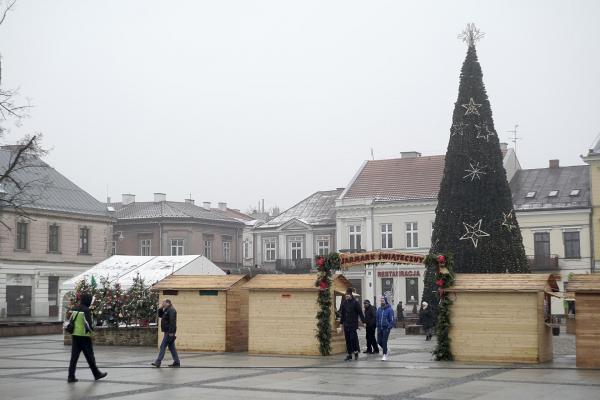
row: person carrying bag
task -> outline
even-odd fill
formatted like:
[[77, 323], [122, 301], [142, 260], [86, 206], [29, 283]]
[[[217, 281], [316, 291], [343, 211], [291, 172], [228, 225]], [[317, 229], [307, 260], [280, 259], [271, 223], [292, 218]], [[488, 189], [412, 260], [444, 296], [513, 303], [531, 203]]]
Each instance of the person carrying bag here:
[[71, 310], [69, 321], [65, 327], [65, 331], [71, 334], [71, 344], [72, 342], [71, 356], [67, 382], [72, 383], [79, 381], [75, 376], [76, 367], [81, 351], [83, 353], [96, 381], [107, 376], [107, 372], [101, 372], [96, 365], [91, 336], [92, 336], [93, 327], [91, 312], [89, 308], [92, 303], [92, 295], [85, 293], [81, 296], [80, 303]]

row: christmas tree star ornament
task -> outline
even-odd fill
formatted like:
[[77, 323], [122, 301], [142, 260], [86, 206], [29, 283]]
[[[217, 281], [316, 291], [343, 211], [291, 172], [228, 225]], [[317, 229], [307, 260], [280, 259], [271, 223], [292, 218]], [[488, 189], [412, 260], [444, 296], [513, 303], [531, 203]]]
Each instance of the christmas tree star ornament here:
[[485, 237], [489, 237], [490, 235], [482, 230], [481, 231], [482, 219], [481, 219], [476, 223], [471, 225], [464, 222], [463, 221], [463, 225], [466, 231], [464, 235], [460, 237], [460, 240], [471, 240], [475, 248], [477, 248], [479, 239]]
[[458, 122], [460, 123], [454, 123], [451, 128], [450, 130], [451, 132], [451, 136], [460, 135], [461, 137], [464, 133], [464, 129], [469, 125], [462, 122]]
[[514, 215], [514, 210], [512, 210], [507, 213], [502, 212], [503, 216], [503, 221], [501, 225], [506, 228], [510, 231], [517, 228], [516, 221]]
[[479, 115], [479, 110], [477, 109], [483, 105], [475, 103], [474, 99], [472, 97], [469, 99], [469, 103], [460, 105], [466, 109], [465, 114], [465, 115], [476, 114], [474, 115]]
[[472, 181], [476, 179], [480, 180], [481, 179], [481, 175], [485, 175], [487, 173], [482, 171], [487, 167], [484, 165], [480, 165], [479, 161], [475, 163], [471, 162], [470, 161], [470, 165], [469, 169], [466, 169], [467, 175], [463, 176], [463, 179], [468, 179], [469, 177], [471, 181]]
[[477, 133], [476, 138], [479, 139], [484, 139], [489, 142], [489, 138], [496, 135], [496, 133], [492, 128], [491, 130], [489, 126], [486, 122], [486, 124], [484, 124], [484, 129], [480, 128]]
[[470, 47], [474, 46], [476, 42], [486, 35], [482, 32], [473, 23], [469, 23], [466, 27], [457, 37], [459, 39], [468, 44], [469, 48]]

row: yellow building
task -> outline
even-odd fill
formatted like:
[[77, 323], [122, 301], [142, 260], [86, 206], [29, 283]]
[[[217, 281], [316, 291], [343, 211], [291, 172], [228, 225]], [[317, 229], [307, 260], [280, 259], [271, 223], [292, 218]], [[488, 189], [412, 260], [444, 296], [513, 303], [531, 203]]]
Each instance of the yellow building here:
[[599, 136], [586, 156], [581, 157], [589, 166], [590, 188], [591, 215], [591, 221], [592, 253], [594, 270], [598, 271], [600, 267], [600, 136]]

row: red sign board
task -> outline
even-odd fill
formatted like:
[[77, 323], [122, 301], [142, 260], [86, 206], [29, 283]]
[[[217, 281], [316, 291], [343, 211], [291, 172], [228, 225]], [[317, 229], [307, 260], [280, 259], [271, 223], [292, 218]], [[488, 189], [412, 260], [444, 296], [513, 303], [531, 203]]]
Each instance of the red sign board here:
[[410, 254], [397, 252], [375, 251], [376, 252], [356, 253], [341, 253], [340, 256], [341, 267], [345, 268], [356, 265], [367, 264], [396, 263], [394, 264], [422, 264], [425, 259], [425, 255]]

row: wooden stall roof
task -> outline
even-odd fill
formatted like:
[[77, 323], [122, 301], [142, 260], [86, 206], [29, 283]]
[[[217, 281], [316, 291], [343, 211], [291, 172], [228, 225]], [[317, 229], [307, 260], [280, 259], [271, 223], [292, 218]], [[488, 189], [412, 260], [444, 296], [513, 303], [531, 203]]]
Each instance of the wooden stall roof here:
[[600, 293], [600, 273], [595, 273], [593, 274], [574, 274], [569, 277], [569, 281], [567, 287], [568, 294], [575, 293]]
[[560, 279], [560, 275], [554, 274], [457, 274], [453, 286], [446, 290], [450, 292], [540, 292], [544, 291], [549, 292], [555, 292], [560, 291], [556, 281]]
[[[283, 290], [306, 291], [318, 291], [318, 289], [315, 285], [317, 278], [317, 274], [286, 274], [284, 275], [262, 274], [256, 276], [243, 286], [245, 288], [251, 290]], [[351, 286], [350, 282], [342, 275], [336, 275], [332, 278], [336, 281], [342, 282], [348, 286]]]
[[247, 275], [180, 275], [171, 275], [152, 286], [152, 290], [167, 290], [171, 289], [176, 290], [191, 290], [202, 289], [223, 290], [227, 290], [240, 281], [249, 279]]

